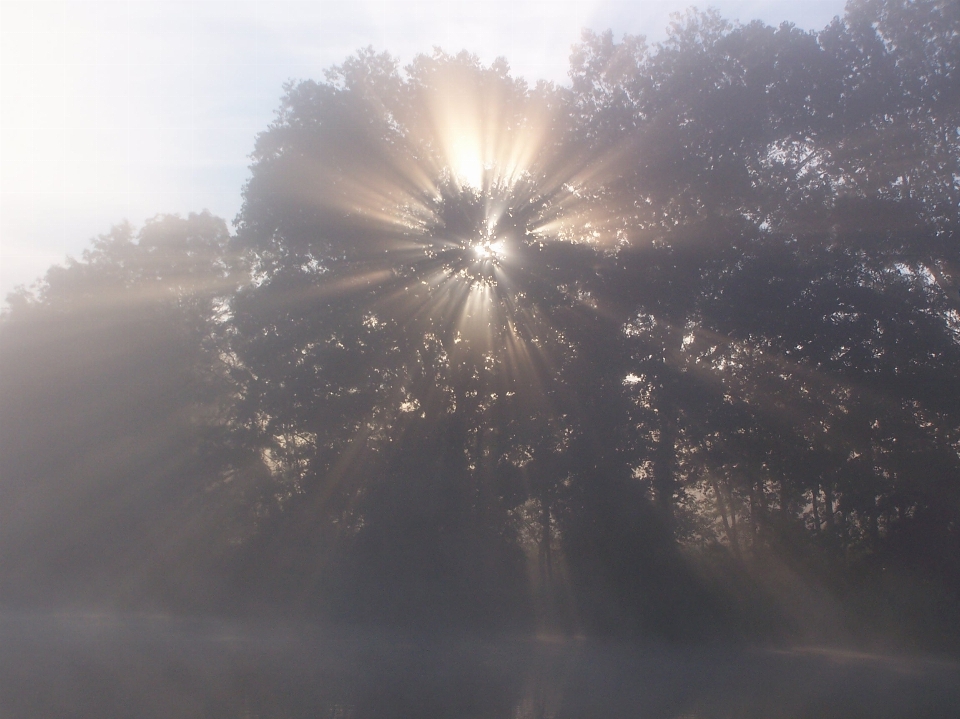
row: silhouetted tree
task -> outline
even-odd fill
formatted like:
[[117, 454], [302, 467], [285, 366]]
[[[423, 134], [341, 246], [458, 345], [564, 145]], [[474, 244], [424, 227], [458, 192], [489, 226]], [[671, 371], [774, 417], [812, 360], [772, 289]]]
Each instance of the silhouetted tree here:
[[[960, 309], [957, 228], [960, 197], [960, 9], [948, 1], [857, 0], [821, 32], [729, 22], [713, 11], [679, 15], [660, 44], [587, 32], [572, 52], [569, 89], [514, 79], [503, 59], [485, 67], [469, 54], [419, 56], [404, 70], [387, 55], [365, 49], [316, 81], [288, 85], [276, 121], [258, 136], [235, 238], [210, 216], [156, 220], [134, 241], [128, 228], [98, 241], [82, 261], [52, 271], [37, 295], [14, 297], [4, 321], [4, 442], [11, 523], [2, 528], [8, 589], [32, 555], [63, 563], [68, 535], [82, 553], [119, 544], [97, 530], [112, 526], [133, 558], [147, 545], [130, 542], [148, 516], [152, 546], [182, 546], [170, 529], [189, 518], [212, 538], [200, 564], [237, 605], [296, 607], [340, 618], [414, 626], [530, 626], [691, 636], [772, 629], [780, 620], [766, 593], [790, 593], [776, 576], [825, 585], [874, 619], [884, 602], [917, 621], [930, 609], [931, 634], [960, 626]], [[17, 517], [47, 517], [28, 531]], [[112, 554], [97, 565], [122, 573]], [[89, 526], [63, 520], [79, 509]]]
[[0, 547], [3, 556], [2, 591], [5, 603], [96, 605], [194, 601], [202, 592], [204, 567], [244, 531], [231, 520], [230, 500], [221, 488], [238, 456], [226, 456], [225, 435], [233, 390], [223, 358], [223, 304], [238, 282], [225, 254], [229, 234], [223, 220], [206, 214], [152, 219], [137, 235], [126, 224], [97, 239], [81, 258], [51, 269], [36, 290], [13, 295], [0, 324], [3, 470]]

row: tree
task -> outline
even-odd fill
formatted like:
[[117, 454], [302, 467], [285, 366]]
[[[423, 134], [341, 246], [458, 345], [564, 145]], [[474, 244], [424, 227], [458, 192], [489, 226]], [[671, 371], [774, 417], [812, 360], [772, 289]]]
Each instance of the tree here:
[[[136, 604], [145, 601], [178, 604], [198, 585], [211, 554], [225, 549], [244, 529], [230, 524], [230, 502], [220, 488], [231, 464], [241, 464], [240, 457], [225, 458], [223, 440], [233, 392], [223, 360], [222, 300], [233, 291], [237, 280], [225, 254], [229, 235], [224, 222], [205, 213], [187, 218], [157, 217], [137, 234], [126, 224], [95, 240], [82, 258], [51, 269], [37, 290], [13, 295], [0, 324], [2, 414], [3, 498], [0, 541], [4, 567], [1, 590], [5, 603], [36, 605], [66, 601], [73, 605]], [[208, 547], [196, 549], [201, 537]]]
[[[210, 544], [220, 588], [237, 605], [293, 607], [335, 618], [414, 626], [517, 626], [698, 636], [789, 628], [775, 601], [806, 584], [826, 587], [864, 617], [893, 602], [912, 622], [934, 610], [929, 637], [960, 627], [960, 535], [958, 221], [957, 12], [951, 3], [862, 0], [820, 32], [729, 23], [714, 12], [680, 15], [662, 44], [587, 32], [571, 56], [571, 87], [528, 86], [501, 59], [486, 67], [469, 54], [419, 56], [403, 70], [390, 56], [365, 49], [316, 81], [288, 85], [276, 121], [258, 137], [235, 238], [209, 216], [157, 220], [134, 243], [129, 228], [97, 243], [83, 261], [53, 272], [38, 295], [14, 300], [2, 330], [11, 341], [5, 390], [27, 422], [6, 424], [4, 446], [46, 442], [50, 426], [72, 438], [59, 455], [17, 450], [11, 481], [17, 506], [62, 519], [76, 496], [89, 503], [140, 476], [166, 502], [158, 538], [196, 506], [199, 527], [225, 507], [239, 520]], [[142, 448], [111, 460], [106, 473], [63, 469], [83, 447], [106, 448], [119, 436]], [[69, 328], [80, 335], [92, 361], [46, 369]], [[102, 388], [72, 403], [43, 389], [96, 380]], [[25, 557], [28, 542], [11, 534], [2, 541], [10, 556]], [[149, 515], [142, 496], [109, 516]], [[90, 428], [69, 413], [89, 413], [100, 412]], [[793, 616], [795, 631], [823, 619]], [[148, 453], [142, 436], [165, 438]], [[99, 300], [107, 287], [123, 304]]]

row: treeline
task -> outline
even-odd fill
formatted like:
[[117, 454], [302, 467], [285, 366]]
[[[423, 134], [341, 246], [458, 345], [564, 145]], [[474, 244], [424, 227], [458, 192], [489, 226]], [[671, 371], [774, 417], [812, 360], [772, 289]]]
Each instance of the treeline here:
[[155, 218], [138, 232], [121, 225], [32, 290], [13, 294], [0, 324], [0, 601], [9, 606], [115, 606], [225, 612], [278, 611], [423, 629], [458, 627], [640, 634], [644, 636], [838, 639], [849, 634], [957, 650], [960, 630], [960, 5], [944, 0], [858, 0], [820, 32], [729, 23], [712, 11], [679, 17], [662, 44], [587, 32], [571, 56], [570, 87], [524, 83], [501, 60], [486, 68], [469, 54], [420, 56], [402, 70], [391, 57], [364, 50], [317, 81], [289, 84], [275, 122], [258, 136], [235, 234], [209, 214]]

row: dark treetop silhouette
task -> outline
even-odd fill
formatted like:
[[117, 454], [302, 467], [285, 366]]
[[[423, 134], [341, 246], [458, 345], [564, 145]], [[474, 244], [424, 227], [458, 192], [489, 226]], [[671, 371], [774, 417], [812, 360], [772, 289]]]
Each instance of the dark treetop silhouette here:
[[366, 49], [314, 81], [289, 84], [275, 122], [258, 137], [235, 236], [208, 214], [150, 220], [137, 237], [123, 225], [30, 292], [12, 295], [2, 322], [0, 598], [6, 605], [162, 607], [194, 611], [294, 611], [326, 619], [430, 630], [457, 627], [636, 634], [666, 637], [838, 638], [846, 632], [956, 650], [960, 639], [960, 261], [960, 4], [945, 1], [859, 0], [821, 32], [728, 23], [714, 13], [688, 12], [659, 46], [587, 32], [571, 56], [571, 87], [527, 86], [501, 60], [486, 68], [469, 54], [420, 56], [402, 72], [392, 58]]

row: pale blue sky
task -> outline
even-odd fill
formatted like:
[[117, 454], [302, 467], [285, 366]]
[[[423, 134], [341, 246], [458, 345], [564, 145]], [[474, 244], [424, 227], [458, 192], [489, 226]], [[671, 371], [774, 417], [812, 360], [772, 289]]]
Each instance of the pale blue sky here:
[[[271, 121], [286, 79], [320, 78], [323, 70], [369, 44], [407, 61], [437, 45], [452, 53], [466, 48], [488, 62], [502, 54], [519, 76], [565, 82], [568, 56], [583, 28], [646, 35], [653, 44], [662, 38], [671, 13], [687, 8], [690, 0], [597, 0], [465, 0], [298, 2], [252, 0], [247, 2], [119, 0], [73, 0], [18, 2], [0, 2], [0, 298], [17, 285], [32, 282], [51, 264], [81, 252], [89, 240], [125, 218], [139, 226], [153, 214], [207, 210], [231, 220], [236, 216], [255, 135]], [[820, 29], [843, 10], [843, 0], [717, 0], [711, 4], [730, 20], [789, 21], [805, 29]]]

